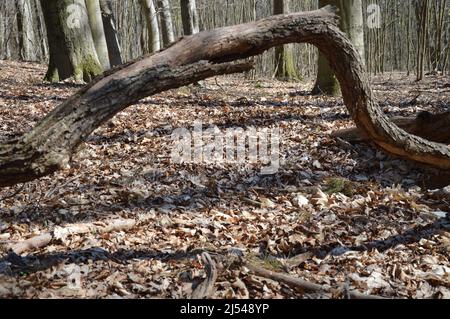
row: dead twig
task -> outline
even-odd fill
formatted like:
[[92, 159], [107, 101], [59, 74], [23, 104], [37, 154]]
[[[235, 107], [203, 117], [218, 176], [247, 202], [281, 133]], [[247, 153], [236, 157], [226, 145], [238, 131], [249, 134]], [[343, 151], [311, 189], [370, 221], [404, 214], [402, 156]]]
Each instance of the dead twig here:
[[[307, 292], [322, 293], [333, 293], [342, 289], [335, 289], [321, 285], [309, 282], [302, 279], [291, 276], [287, 274], [284, 274], [272, 271], [259, 266], [254, 263], [247, 261], [243, 261], [243, 265], [251, 271], [254, 274], [258, 276], [270, 279], [284, 284], [289, 286], [293, 288], [300, 289]], [[363, 294], [355, 291], [347, 291], [348, 297], [352, 299], [386, 299], [383, 297]]]
[[202, 260], [204, 264], [206, 275], [206, 279], [196, 287], [191, 296], [192, 299], [202, 299], [209, 298], [213, 295], [215, 282], [217, 281], [218, 273], [216, 264], [211, 257], [208, 252], [202, 252]]
[[22, 186], [20, 187], [14, 192], [13, 193], [2, 198], [0, 198], [0, 202], [1, 202], [14, 197], [18, 194], [24, 189], [25, 185], [26, 184], [22, 184]]

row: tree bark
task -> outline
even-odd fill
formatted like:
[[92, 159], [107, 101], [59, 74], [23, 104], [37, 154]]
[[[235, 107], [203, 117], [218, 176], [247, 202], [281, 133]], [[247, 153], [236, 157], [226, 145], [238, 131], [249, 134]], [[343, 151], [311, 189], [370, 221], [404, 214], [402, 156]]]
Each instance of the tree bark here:
[[[333, 5], [339, 8], [339, 13], [341, 18], [340, 25], [341, 30], [345, 32], [350, 40], [356, 48], [362, 59], [363, 63], [365, 55], [364, 51], [364, 38], [362, 6], [362, 0], [319, 0], [319, 6]], [[339, 93], [339, 84], [337, 79], [333, 72], [328, 60], [322, 53], [319, 53], [317, 80], [311, 94], [317, 95], [319, 94], [336, 95]]]
[[148, 36], [148, 52], [155, 52], [161, 49], [160, 32], [157, 16], [156, 9], [153, 0], [141, 0], [141, 5], [143, 9], [147, 24]]
[[102, 16], [104, 30], [108, 51], [111, 67], [117, 66], [123, 64], [121, 49], [120, 45], [117, 31], [117, 27], [114, 15], [111, 0], [100, 0], [100, 5]]
[[110, 70], [110, 65], [108, 49], [105, 34], [99, 0], [85, 0], [89, 19], [89, 23], [91, 28], [93, 40], [100, 63], [102, 66], [103, 70]]
[[428, 18], [429, 0], [416, 0], [416, 15], [418, 23], [417, 28], [417, 34], [418, 40], [416, 61], [416, 72], [417, 76], [416, 80], [419, 81], [423, 80], [425, 67], [426, 44], [428, 37]]
[[195, 0], [180, 0], [182, 22], [184, 35], [186, 36], [195, 34], [199, 32], [199, 21], [197, 9]]
[[[420, 112], [417, 116], [409, 117], [395, 117], [391, 119], [392, 122], [409, 133], [437, 143], [450, 144], [450, 130], [448, 129], [450, 126], [450, 112], [448, 112], [437, 114], [432, 114], [428, 112]], [[369, 136], [362, 130], [356, 127], [340, 130], [333, 133], [334, 137], [339, 137], [351, 142], [363, 142], [370, 141]]]
[[[275, 69], [276, 67], [275, 77], [281, 80], [299, 79], [296, 70], [292, 48], [289, 44], [288, 45], [280, 46], [275, 48]], [[274, 15], [283, 14], [289, 12], [288, 0], [273, 0], [273, 11]]]
[[36, 39], [35, 34], [33, 28], [33, 19], [30, 5], [30, 1], [20, 0], [16, 0], [17, 12], [17, 23], [19, 35], [19, 42], [20, 56], [22, 60], [27, 61], [36, 61], [35, 45], [34, 40]]
[[357, 125], [377, 146], [388, 152], [408, 159], [446, 169], [450, 169], [450, 150], [446, 145], [435, 143], [407, 133], [390, 121], [375, 101], [359, 54], [337, 25], [339, 17], [328, 7], [320, 10], [277, 16], [250, 23], [218, 29], [186, 37], [165, 50], [108, 72], [81, 90], [50, 113], [29, 132], [20, 138], [0, 145], [0, 186], [8, 186], [42, 177], [66, 166], [77, 147], [99, 126], [127, 107], [150, 95], [189, 84], [214, 75], [250, 70], [249, 63], [235, 65], [228, 62], [258, 55], [271, 48], [290, 43], [309, 43], [315, 45], [329, 59], [341, 86], [345, 104]]
[[173, 24], [171, 10], [169, 0], [158, 0], [157, 2], [158, 10], [160, 14], [162, 39], [163, 39], [163, 43], [166, 47], [172, 43], [175, 42], [175, 37], [173, 28]]
[[49, 67], [45, 79], [51, 82], [57, 82], [72, 77], [76, 80], [83, 80], [88, 82], [94, 77], [102, 73], [102, 68], [98, 59], [87, 16], [87, 11], [84, 0], [41, 0], [42, 8], [47, 29], [47, 33], [50, 52], [50, 56]]

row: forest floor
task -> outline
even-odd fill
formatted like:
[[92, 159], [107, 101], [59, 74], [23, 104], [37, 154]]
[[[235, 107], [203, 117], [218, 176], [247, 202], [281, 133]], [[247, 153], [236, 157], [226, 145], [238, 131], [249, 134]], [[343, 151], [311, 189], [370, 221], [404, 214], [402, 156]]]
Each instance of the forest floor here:
[[[203, 87], [190, 86], [148, 98], [121, 113], [91, 136], [66, 170], [34, 182], [0, 190], [0, 297], [55, 298], [73, 297], [102, 298], [189, 298], [206, 276], [213, 277], [204, 263], [207, 259], [201, 252], [208, 252], [218, 271], [211, 298], [319, 298], [344, 297], [351, 289], [365, 294], [399, 298], [450, 298], [450, 205], [450, 175], [390, 157], [366, 144], [351, 144], [331, 137], [332, 131], [353, 125], [340, 98], [311, 97], [307, 94], [312, 83], [290, 83], [267, 80], [251, 81], [239, 75], [207, 80]], [[260, 166], [247, 163], [215, 163], [175, 164], [171, 161], [172, 133], [176, 128], [192, 128], [195, 120], [216, 125], [222, 130], [231, 127], [249, 128], [280, 127], [282, 164], [275, 175], [260, 175]], [[48, 112], [82, 86], [75, 84], [50, 85], [41, 83], [46, 69], [44, 65], [0, 61], [0, 141], [15, 137], [27, 131]], [[391, 115], [412, 115], [422, 110], [441, 111], [450, 109], [450, 78], [429, 75], [420, 85], [404, 74], [386, 74], [373, 79], [373, 88], [382, 108]], [[321, 285], [326, 292], [309, 292], [277, 279], [255, 273], [245, 262], [257, 263], [259, 267]], [[31, 247], [20, 255], [7, 250], [10, 245], [46, 233], [52, 234], [52, 240], [42, 247]]]

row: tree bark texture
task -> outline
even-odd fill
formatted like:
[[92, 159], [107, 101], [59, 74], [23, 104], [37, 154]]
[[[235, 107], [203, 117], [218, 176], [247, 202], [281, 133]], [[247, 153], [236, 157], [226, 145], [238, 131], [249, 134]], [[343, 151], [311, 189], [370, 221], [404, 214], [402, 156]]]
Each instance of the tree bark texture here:
[[100, 4], [102, 16], [104, 30], [108, 51], [110, 63], [112, 67], [120, 65], [123, 63], [121, 49], [119, 41], [117, 30], [117, 26], [113, 11], [111, 0], [100, 0]]
[[175, 37], [174, 33], [172, 16], [171, 11], [169, 0], [157, 0], [158, 11], [160, 15], [161, 27], [161, 32], [164, 46], [167, 46], [174, 42], [175, 42]]
[[48, 40], [50, 52], [50, 56], [49, 67], [45, 79], [51, 82], [57, 82], [72, 77], [76, 80], [83, 80], [88, 82], [94, 77], [102, 73], [102, 68], [98, 59], [87, 16], [87, 11], [84, 0], [41, 0], [41, 3], [47, 29]]
[[195, 0], [180, 0], [181, 11], [181, 15], [184, 35], [191, 35], [195, 34], [199, 32], [199, 19]]
[[[360, 55], [364, 64], [365, 51], [364, 46], [363, 18], [362, 9], [362, 0], [319, 0], [319, 6], [334, 5], [339, 8], [340, 20], [340, 27], [342, 31], [346, 33], [348, 37], [355, 47]], [[328, 60], [322, 53], [319, 53], [317, 79], [311, 94], [320, 94], [337, 95], [339, 92], [339, 84], [337, 79], [333, 72]]]
[[101, 12], [100, 4], [99, 0], [85, 0], [88, 14], [90, 27], [91, 27], [92, 35], [98, 58], [103, 70], [110, 70], [110, 65], [108, 49], [105, 34]]
[[147, 24], [148, 38], [148, 46], [149, 44], [148, 52], [155, 52], [161, 49], [160, 32], [155, 4], [154, 4], [153, 0], [141, 0], [141, 5], [143, 9]]

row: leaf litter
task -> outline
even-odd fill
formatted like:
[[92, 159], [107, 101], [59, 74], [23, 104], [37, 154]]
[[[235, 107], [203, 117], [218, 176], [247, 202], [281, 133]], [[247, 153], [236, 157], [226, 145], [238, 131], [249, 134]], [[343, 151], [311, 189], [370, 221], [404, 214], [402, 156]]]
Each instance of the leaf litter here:
[[[205, 81], [202, 87], [193, 86], [171, 91], [148, 98], [129, 108], [95, 131], [65, 170], [31, 183], [0, 190], [0, 297], [58, 298], [188, 298], [201, 292], [207, 298], [320, 298], [345, 297], [347, 292], [392, 298], [450, 298], [449, 176], [438, 171], [393, 158], [365, 144], [352, 144], [330, 137], [334, 130], [351, 127], [352, 123], [340, 98], [312, 97], [305, 94], [312, 83], [290, 83], [265, 80], [252, 81], [241, 76], [229, 76]], [[282, 134], [280, 152], [284, 161], [276, 175], [261, 175], [259, 165], [222, 163], [172, 164], [170, 157], [172, 144], [171, 135], [176, 128], [191, 128], [195, 119], [225, 129], [231, 127], [280, 127]], [[41, 84], [46, 67], [37, 64], [0, 61], [0, 141], [14, 138], [31, 129], [38, 120], [82, 86], [69, 82], [57, 85]], [[412, 115], [422, 110], [439, 111], [448, 108], [449, 94], [441, 90], [450, 79], [443, 77], [430, 77], [418, 84], [401, 74], [373, 78], [373, 88], [383, 109], [391, 115]], [[19, 254], [7, 250], [14, 245], [32, 240], [49, 233], [46, 245], [28, 246]], [[271, 278], [245, 264], [250, 260], [255, 261], [261, 269], [275, 272], [275, 277]], [[291, 279], [312, 284], [324, 290], [311, 291], [294, 285]]]

